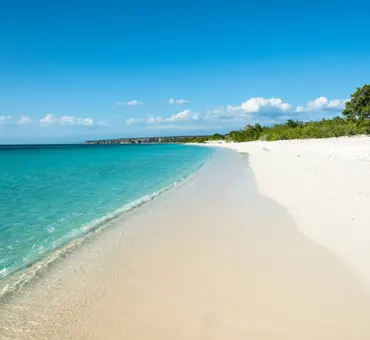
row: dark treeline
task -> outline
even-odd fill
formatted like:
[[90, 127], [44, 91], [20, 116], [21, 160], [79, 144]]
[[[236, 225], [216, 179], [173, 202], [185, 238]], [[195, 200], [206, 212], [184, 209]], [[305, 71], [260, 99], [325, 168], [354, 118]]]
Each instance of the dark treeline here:
[[261, 126], [260, 124], [248, 125], [243, 130], [232, 131], [225, 135], [216, 134], [210, 137], [205, 137], [195, 138], [189, 141], [199, 143], [215, 140], [224, 140], [238, 142], [244, 142], [260, 140], [265, 141], [287, 140], [292, 139], [324, 138], [359, 135], [363, 134], [367, 135], [370, 134], [370, 85], [365, 85], [361, 88], [358, 88], [355, 93], [351, 95], [351, 100], [347, 102], [343, 113], [343, 117], [336, 117], [332, 119], [323, 119], [319, 121], [314, 121], [306, 122], [293, 120], [289, 120], [285, 123], [271, 126]]

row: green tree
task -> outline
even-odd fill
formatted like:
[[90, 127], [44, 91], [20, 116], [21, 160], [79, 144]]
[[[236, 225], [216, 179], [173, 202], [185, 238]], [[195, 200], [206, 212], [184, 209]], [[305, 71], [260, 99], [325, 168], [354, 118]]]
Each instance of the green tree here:
[[370, 85], [367, 84], [360, 88], [357, 88], [356, 92], [351, 95], [351, 100], [346, 103], [345, 108], [342, 114], [347, 117], [347, 119], [353, 122], [366, 122], [370, 121]]
[[293, 128], [300, 127], [304, 124], [303, 123], [299, 121], [295, 121], [291, 119], [289, 119], [286, 123], [285, 125], [290, 128]]
[[220, 140], [224, 139], [224, 136], [218, 133], [215, 133], [212, 137], [212, 139], [216, 140]]

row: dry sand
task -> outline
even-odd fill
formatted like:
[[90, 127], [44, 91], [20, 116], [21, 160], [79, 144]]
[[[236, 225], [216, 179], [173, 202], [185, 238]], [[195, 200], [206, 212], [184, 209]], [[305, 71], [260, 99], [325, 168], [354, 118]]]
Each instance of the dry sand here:
[[[189, 181], [167, 192], [116, 223], [46, 272], [43, 277], [0, 308], [0, 337], [20, 339], [165, 340], [219, 340], [230, 339], [283, 340], [298, 339], [353, 340], [370, 338], [370, 302], [366, 289], [349, 266], [331, 253], [302, 234], [286, 209], [275, 201], [262, 195], [257, 189], [253, 172], [249, 166], [248, 156], [220, 149], [214, 158]], [[281, 167], [282, 160], [273, 159], [266, 170], [272, 173]], [[313, 216], [309, 219], [312, 224], [321, 223]], [[257, 158], [252, 155], [252, 167], [256, 166]], [[257, 173], [259, 188], [261, 178]]]
[[364, 281], [370, 292], [370, 159], [370, 137], [345, 137], [345, 138], [302, 140], [224, 144], [222, 146], [250, 154], [250, 165], [255, 173], [258, 190], [264, 195], [274, 200], [285, 207], [294, 220], [300, 232], [312, 240], [328, 249], [350, 265]]

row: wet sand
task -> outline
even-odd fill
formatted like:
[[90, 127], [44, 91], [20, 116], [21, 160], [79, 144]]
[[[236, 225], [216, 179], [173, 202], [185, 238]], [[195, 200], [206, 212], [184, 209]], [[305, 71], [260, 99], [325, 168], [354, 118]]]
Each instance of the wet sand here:
[[364, 286], [351, 269], [326, 249], [314, 243], [299, 232], [292, 218], [283, 207], [259, 193], [246, 155], [221, 149], [193, 178], [161, 195], [94, 236], [80, 248], [48, 269], [30, 286], [25, 288], [0, 307], [0, 338], [25, 339], [128, 339], [132, 340], [217, 339], [298, 339], [353, 340], [370, 338], [370, 299]]

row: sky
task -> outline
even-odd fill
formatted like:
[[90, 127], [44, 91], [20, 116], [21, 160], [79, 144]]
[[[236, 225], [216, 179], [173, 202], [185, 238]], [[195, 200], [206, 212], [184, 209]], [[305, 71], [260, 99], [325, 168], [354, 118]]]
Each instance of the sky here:
[[0, 13], [0, 143], [77, 143], [87, 139], [223, 133], [255, 123], [270, 124], [282, 122], [288, 119], [313, 120], [340, 115], [345, 103], [356, 88], [370, 82], [370, 1], [225, 1], [193, 0], [172, 2], [160, 0], [154, 1], [79, 0], [45, 1], [12, 0], [2, 3]]

